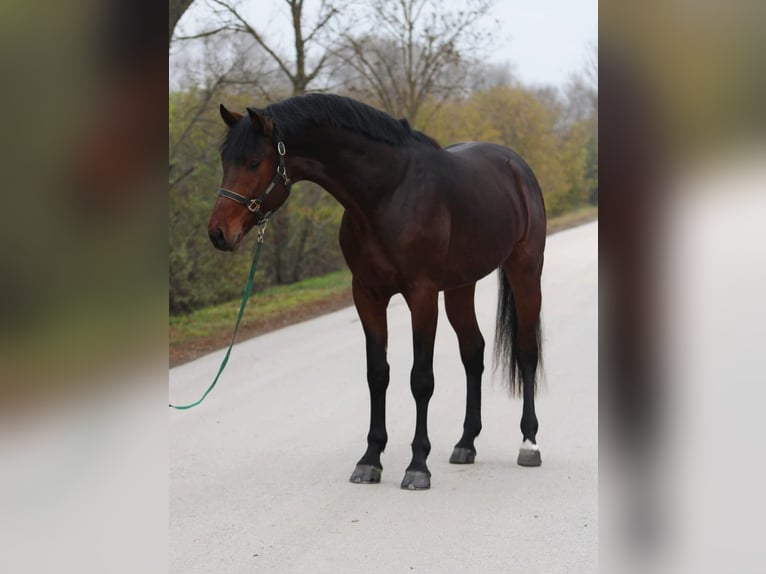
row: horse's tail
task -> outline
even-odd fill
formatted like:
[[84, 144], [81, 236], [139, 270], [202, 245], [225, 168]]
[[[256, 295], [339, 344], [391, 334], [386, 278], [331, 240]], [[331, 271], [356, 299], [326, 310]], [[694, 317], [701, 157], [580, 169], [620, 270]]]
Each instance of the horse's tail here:
[[[502, 268], [499, 268], [499, 288], [495, 338], [495, 368], [501, 368], [504, 373], [509, 373], [509, 390], [513, 396], [519, 396], [522, 390], [521, 363], [516, 344], [518, 325], [517, 313], [514, 295], [511, 287]], [[535, 341], [538, 361], [537, 366], [542, 366], [541, 328], [539, 318], [535, 327]]]

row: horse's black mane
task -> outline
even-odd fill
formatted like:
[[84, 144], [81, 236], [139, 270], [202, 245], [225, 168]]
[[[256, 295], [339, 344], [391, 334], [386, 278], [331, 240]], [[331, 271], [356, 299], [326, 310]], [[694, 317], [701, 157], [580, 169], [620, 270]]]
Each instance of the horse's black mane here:
[[394, 145], [400, 145], [411, 139], [438, 146], [434, 140], [419, 131], [412, 130], [407, 120], [397, 120], [385, 113], [365, 104], [347, 97], [329, 94], [312, 93], [287, 99], [270, 105], [265, 109], [265, 113], [272, 117], [280, 132], [287, 136], [296, 134], [313, 127], [331, 127], [344, 129], [363, 134], [371, 139]]
[[[406, 119], [397, 120], [385, 113], [353, 99], [337, 95], [313, 93], [294, 97], [270, 105], [261, 111], [271, 118], [280, 135], [287, 138], [301, 133], [312, 128], [339, 128], [361, 134], [373, 140], [393, 145], [401, 145], [412, 139], [434, 147], [440, 147], [436, 141], [421, 132], [412, 129]], [[253, 149], [255, 142], [255, 132], [251, 129], [249, 121], [241, 121], [230, 129], [220, 149], [225, 159], [242, 160]]]

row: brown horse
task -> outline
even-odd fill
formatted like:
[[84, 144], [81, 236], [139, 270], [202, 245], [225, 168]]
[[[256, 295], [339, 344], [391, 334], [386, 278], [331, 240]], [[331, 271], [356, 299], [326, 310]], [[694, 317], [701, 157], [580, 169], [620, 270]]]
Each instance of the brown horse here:
[[530, 167], [511, 149], [490, 143], [461, 143], [442, 149], [434, 140], [383, 113], [352, 99], [331, 95], [311, 94], [288, 99], [241, 115], [220, 107], [221, 115], [229, 129], [221, 148], [224, 177], [207, 229], [216, 248], [232, 251], [253, 226], [264, 223], [289, 197], [291, 181], [312, 180], [334, 196], [345, 209], [340, 230], [340, 245], [353, 277], [353, 297], [365, 334], [371, 412], [367, 448], [350, 478], [354, 483], [378, 483], [382, 472], [380, 456], [386, 445], [385, 405], [389, 376], [387, 357], [387, 307], [392, 294], [403, 294], [412, 316], [414, 359], [410, 383], [417, 410], [411, 462], [400, 486], [409, 489], [429, 489], [427, 413], [434, 386], [432, 363], [438, 312], [438, 293], [443, 290], [447, 317], [456, 332], [467, 379], [467, 399], [463, 433], [449, 461], [458, 465], [475, 462], [474, 440], [481, 430], [481, 381], [485, 344], [474, 313], [475, 282], [499, 268], [500, 285], [495, 350], [508, 374], [511, 392], [523, 394], [522, 443], [517, 462], [527, 467], [542, 463], [536, 440], [538, 425], [534, 406], [535, 380], [541, 353], [539, 322], [541, 303], [540, 282], [546, 233], [546, 217], [541, 189]]

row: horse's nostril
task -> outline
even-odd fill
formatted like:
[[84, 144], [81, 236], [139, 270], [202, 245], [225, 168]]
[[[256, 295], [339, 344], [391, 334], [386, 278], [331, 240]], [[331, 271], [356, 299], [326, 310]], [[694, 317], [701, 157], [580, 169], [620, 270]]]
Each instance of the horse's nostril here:
[[208, 233], [212, 242], [218, 249], [223, 249], [226, 247], [226, 243], [223, 231], [218, 225]]

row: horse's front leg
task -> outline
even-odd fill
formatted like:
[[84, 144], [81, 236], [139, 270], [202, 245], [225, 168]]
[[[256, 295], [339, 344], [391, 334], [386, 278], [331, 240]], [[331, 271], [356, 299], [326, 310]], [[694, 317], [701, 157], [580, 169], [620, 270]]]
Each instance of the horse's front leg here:
[[352, 483], [380, 483], [382, 467], [380, 456], [388, 442], [385, 421], [385, 410], [386, 392], [389, 381], [389, 366], [386, 359], [387, 341], [387, 324], [386, 311], [390, 298], [381, 296], [371, 292], [354, 279], [353, 284], [353, 298], [364, 330], [366, 341], [367, 377], [370, 395], [370, 426], [367, 438], [367, 450], [358, 463], [350, 478]]
[[404, 294], [411, 312], [413, 335], [413, 365], [411, 373], [411, 389], [416, 405], [416, 426], [412, 446], [412, 458], [400, 487], [412, 490], [422, 490], [430, 488], [430, 471], [425, 463], [431, 447], [427, 431], [427, 415], [429, 402], [434, 390], [433, 361], [434, 345], [438, 314], [438, 290], [431, 288], [421, 288]]

